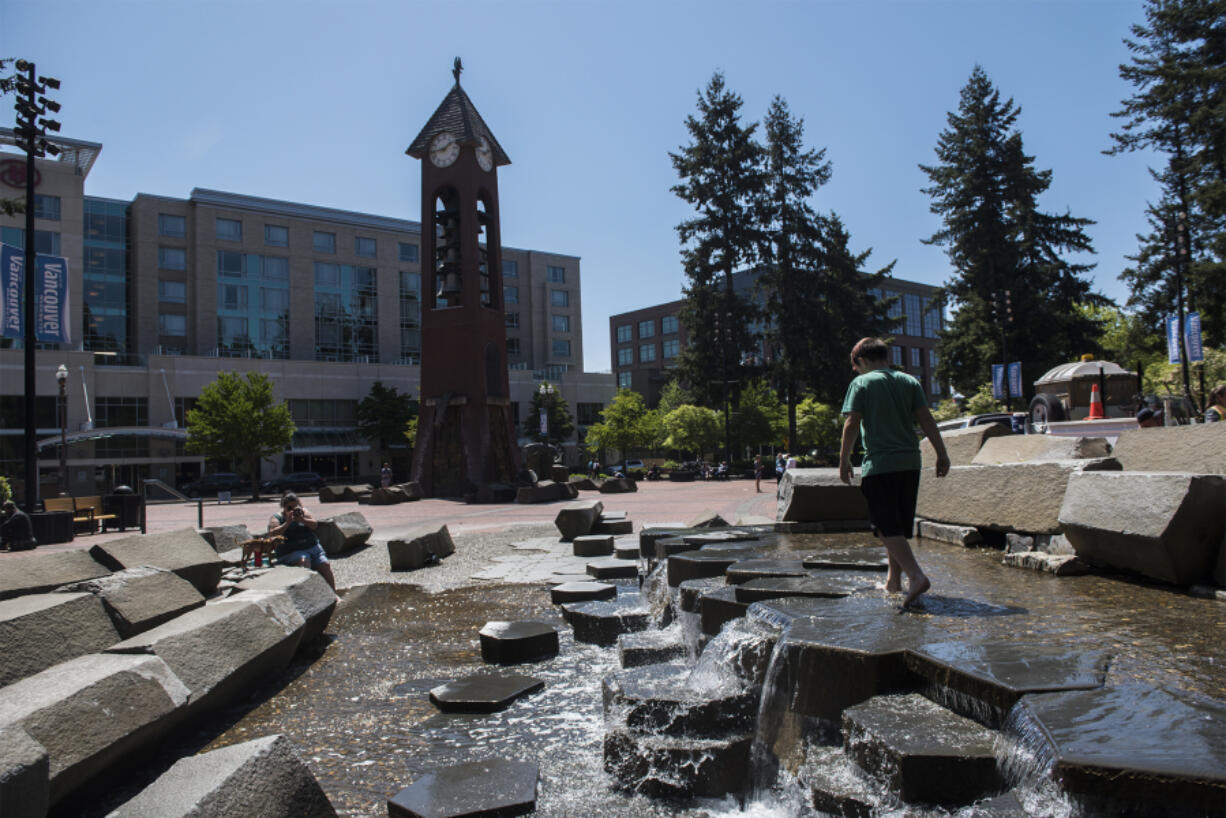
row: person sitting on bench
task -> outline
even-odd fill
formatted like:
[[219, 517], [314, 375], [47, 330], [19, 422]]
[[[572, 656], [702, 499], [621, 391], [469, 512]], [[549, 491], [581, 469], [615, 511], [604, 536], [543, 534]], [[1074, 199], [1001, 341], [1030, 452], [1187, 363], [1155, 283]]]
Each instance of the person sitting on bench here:
[[30, 518], [26, 513], [20, 510], [12, 500], [6, 500], [3, 504], [0, 516], [0, 541], [9, 551], [28, 550], [37, 547], [37, 541], [34, 537]]
[[314, 517], [303, 507], [298, 497], [292, 492], [286, 492], [281, 499], [282, 511], [271, 516], [268, 522], [267, 534], [284, 536], [284, 542], [278, 546], [275, 555], [280, 565], [308, 567], [318, 572], [335, 592], [335, 583], [331, 567], [324, 551], [315, 533], [318, 524]]

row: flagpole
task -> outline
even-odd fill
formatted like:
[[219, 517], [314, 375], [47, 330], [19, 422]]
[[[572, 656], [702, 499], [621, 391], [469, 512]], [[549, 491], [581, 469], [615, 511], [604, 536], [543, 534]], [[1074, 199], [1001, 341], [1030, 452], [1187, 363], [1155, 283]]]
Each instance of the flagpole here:
[[[35, 409], [36, 405], [35, 310], [35, 194], [35, 175], [36, 133], [26, 133], [26, 159], [25, 246], [23, 252], [24, 296], [24, 383], [26, 512], [31, 513], [39, 510], [39, 480], [37, 458]], [[29, 104], [34, 105], [35, 65], [31, 61], [28, 65]]]

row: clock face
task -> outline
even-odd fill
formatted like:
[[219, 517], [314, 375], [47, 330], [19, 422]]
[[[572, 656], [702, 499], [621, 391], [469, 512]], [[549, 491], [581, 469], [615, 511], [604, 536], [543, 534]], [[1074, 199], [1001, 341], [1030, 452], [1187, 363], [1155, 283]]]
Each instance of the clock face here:
[[460, 148], [455, 136], [447, 132], [441, 132], [431, 140], [429, 148], [429, 158], [436, 167], [444, 168], [453, 164], [459, 156]]
[[494, 166], [492, 151], [486, 138], [482, 136], [475, 150], [478, 163], [483, 171], [490, 171]]

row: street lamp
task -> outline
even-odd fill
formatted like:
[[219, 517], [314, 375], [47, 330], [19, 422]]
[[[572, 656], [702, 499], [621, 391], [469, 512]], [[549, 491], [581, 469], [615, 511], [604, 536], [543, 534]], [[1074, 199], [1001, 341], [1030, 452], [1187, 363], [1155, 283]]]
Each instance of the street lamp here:
[[61, 495], [68, 495], [68, 488], [66, 438], [67, 414], [67, 400], [66, 385], [68, 377], [68, 371], [65, 365], [61, 364], [56, 371], [55, 376], [59, 387], [60, 409], [59, 424], [61, 429], [60, 470]]
[[549, 446], [549, 410], [552, 406], [553, 396], [556, 389], [548, 382], [542, 382], [538, 389], [538, 393], [541, 397], [540, 420], [540, 424], [541, 430], [545, 438], [545, 444]]

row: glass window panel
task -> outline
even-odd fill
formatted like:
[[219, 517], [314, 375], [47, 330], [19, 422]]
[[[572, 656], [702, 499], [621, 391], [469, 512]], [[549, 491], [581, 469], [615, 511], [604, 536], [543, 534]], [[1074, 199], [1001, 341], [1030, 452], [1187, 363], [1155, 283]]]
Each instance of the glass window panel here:
[[618, 387], [627, 389], [631, 388], [632, 380], [632, 373], [628, 371], [618, 373]]
[[547, 280], [552, 283], [565, 283], [565, 270], [563, 267], [555, 266], [547, 266]]
[[377, 244], [376, 239], [369, 237], [360, 237], [355, 237], [355, 251], [356, 255], [364, 257], [375, 257], [377, 254]]
[[903, 362], [903, 347], [893, 346], [890, 350], [891, 363], [896, 366], [901, 366]]
[[405, 272], [403, 270], [400, 274], [400, 286], [402, 298], [420, 299], [421, 285], [421, 277], [420, 273]]
[[507, 350], [509, 355], [519, 355], [521, 350], [519, 338], [507, 338]]
[[275, 288], [260, 288], [261, 309], [272, 312], [280, 312], [287, 311], [289, 307], [289, 294], [288, 290]]
[[336, 287], [340, 286], [340, 270], [339, 265], [328, 263], [315, 262], [314, 266], [315, 274], [315, 282], [317, 286]]
[[244, 269], [244, 259], [243, 254], [237, 252], [218, 250], [217, 257], [218, 275], [226, 277], [242, 277]]
[[632, 341], [632, 325], [621, 325], [616, 328], [616, 339], [618, 343], [627, 343]]
[[260, 319], [261, 337], [261, 341], [268, 344], [279, 344], [284, 342], [284, 322], [279, 319]]
[[516, 260], [502, 260], [502, 273], [504, 278], [518, 278], [518, 265]]
[[159, 296], [159, 300], [163, 302], [176, 303], [185, 303], [186, 297], [186, 286], [185, 282], [159, 280], [158, 284]]
[[643, 363], [654, 362], [656, 359], [656, 346], [653, 344], [644, 344], [639, 346], [639, 360]]
[[175, 237], [185, 237], [186, 233], [186, 222], [185, 217], [178, 215], [161, 213], [158, 217], [158, 231], [160, 236]]
[[229, 310], [245, 310], [248, 305], [248, 289], [246, 285], [218, 284], [218, 308]]
[[518, 304], [518, 287], [508, 286], [504, 288], [504, 300], [507, 305]]
[[675, 316], [664, 316], [662, 319], [662, 334], [676, 334], [679, 330], [679, 319]]
[[316, 252], [333, 254], [336, 250], [336, 234], [331, 232], [315, 231], [313, 234], [313, 250]]
[[552, 315], [552, 328], [554, 332], [569, 332], [570, 330], [569, 316], [565, 315]]
[[506, 328], [512, 328], [516, 329], [519, 328], [519, 313], [505, 313], [505, 319], [504, 324]]
[[638, 323], [638, 330], [639, 338], [643, 339], [654, 337], [655, 331], [654, 320], [648, 320]]
[[911, 364], [913, 368], [921, 368], [921, 349], [917, 347], [913, 347], [911, 350]]
[[186, 336], [186, 315], [180, 315], [160, 313], [159, 316], [159, 330], [161, 334], [173, 336]]
[[552, 354], [557, 357], [569, 357], [571, 353], [571, 342], [568, 340], [553, 339], [552, 344]]
[[264, 229], [264, 241], [267, 246], [288, 247], [289, 241], [288, 230], [287, 226], [269, 224], [265, 224]]
[[550, 292], [551, 306], [564, 307], [569, 306], [569, 291], [565, 290], [552, 289]]
[[921, 299], [918, 294], [906, 293], [904, 297], [904, 307], [906, 316], [905, 325], [905, 334], [917, 337], [922, 335], [922, 318], [923, 312]]
[[419, 248], [417, 244], [404, 242], [400, 242], [398, 246], [399, 252], [399, 260], [410, 263], [417, 263], [419, 260]]
[[666, 359], [671, 359], [675, 358], [679, 355], [680, 347], [680, 343], [678, 339], [671, 339], [663, 341], [663, 357]]
[[158, 247], [158, 259], [159, 267], [163, 269], [182, 270], [186, 270], [186, 250], [182, 248], [162, 247]]
[[630, 348], [617, 349], [617, 362], [619, 366], [630, 366], [633, 362], [633, 350]]
[[217, 217], [216, 222], [216, 237], [218, 240], [235, 241], [241, 241], [242, 237], [242, 221]]
[[35, 203], [34, 210], [34, 216], [39, 219], [60, 220], [61, 216], [61, 199], [57, 196], [36, 193], [34, 199]]
[[284, 281], [289, 279], [289, 262], [288, 258], [266, 256], [262, 258], [262, 272], [261, 277], [263, 280]]

